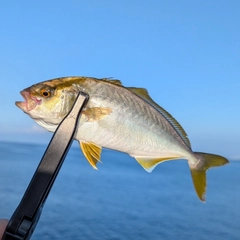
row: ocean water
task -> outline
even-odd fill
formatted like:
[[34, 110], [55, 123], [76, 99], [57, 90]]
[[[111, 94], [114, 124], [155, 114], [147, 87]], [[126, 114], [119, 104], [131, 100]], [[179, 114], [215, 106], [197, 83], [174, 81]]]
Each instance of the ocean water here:
[[[166, 162], [160, 165], [149, 175], [134, 159], [125, 154], [105, 149], [102, 154], [102, 163], [98, 164], [98, 170], [94, 170], [86, 161], [76, 143], [71, 148], [60, 171], [46, 202], [39, 222], [32, 237], [34, 240], [55, 239], [128, 240], [144, 239], [153, 240], [189, 240], [236, 240], [240, 239], [240, 161], [232, 161], [226, 166], [208, 171], [208, 178], [207, 201], [203, 203], [199, 201], [194, 191], [187, 162], [183, 160]], [[0, 217], [10, 218], [22, 197], [47, 146], [43, 145], [25, 144], [0, 142]]]

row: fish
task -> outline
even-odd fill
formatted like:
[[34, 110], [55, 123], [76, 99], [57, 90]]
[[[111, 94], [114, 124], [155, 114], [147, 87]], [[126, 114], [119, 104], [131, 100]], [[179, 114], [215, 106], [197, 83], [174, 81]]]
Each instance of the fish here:
[[97, 169], [97, 163], [101, 161], [101, 153], [103, 148], [106, 148], [126, 153], [135, 159], [146, 171], [150, 172], [160, 163], [171, 160], [185, 159], [188, 163], [194, 187], [197, 195], [201, 201], [206, 202], [206, 189], [207, 185], [206, 176], [207, 169], [224, 165], [230, 162], [224, 157], [219, 155], [193, 151], [188, 136], [183, 128], [174, 117], [152, 99], [145, 88], [129, 87], [125, 87], [119, 79], [99, 78], [76, 76], [71, 76], [52, 79], [35, 84], [25, 89], [20, 92], [25, 101], [16, 101], [16, 106], [31, 117], [38, 124], [50, 132], [54, 132], [60, 123], [70, 110], [74, 103], [79, 92], [81, 91], [89, 95], [89, 99], [80, 116], [74, 138], [78, 141], [83, 154], [94, 169]]

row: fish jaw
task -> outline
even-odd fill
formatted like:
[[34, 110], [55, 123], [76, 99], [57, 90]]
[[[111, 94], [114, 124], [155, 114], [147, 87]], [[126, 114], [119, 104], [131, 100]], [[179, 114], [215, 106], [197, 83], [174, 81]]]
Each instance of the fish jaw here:
[[26, 113], [27, 113], [34, 109], [36, 106], [41, 104], [42, 100], [30, 94], [29, 91], [25, 90], [24, 90], [19, 93], [23, 96], [24, 100], [25, 101], [19, 101], [15, 102], [16, 106], [18, 107]]

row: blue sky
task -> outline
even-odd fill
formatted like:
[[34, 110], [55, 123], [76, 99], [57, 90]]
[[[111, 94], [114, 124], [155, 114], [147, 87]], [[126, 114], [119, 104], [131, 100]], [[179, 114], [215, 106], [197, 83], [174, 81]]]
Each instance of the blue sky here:
[[199, 151], [217, 153], [232, 158], [240, 158], [240, 128], [239, 124], [240, 112], [240, 1], [234, 1], [144, 1], [140, 0], [104, 1], [95, 0], [81, 1], [47, 1], [43, 0], [38, 2], [28, 1], [0, 1], [0, 74], [2, 90], [0, 97], [1, 104], [0, 133], [0, 140], [48, 143], [51, 135], [37, 126], [37, 124], [15, 106], [15, 101], [22, 100], [19, 91], [37, 82], [57, 77], [77, 75], [81, 76], [104, 77], [113, 77], [121, 80], [125, 86], [143, 87], [147, 89], [154, 100], [171, 113], [181, 124], [188, 134], [194, 150]]

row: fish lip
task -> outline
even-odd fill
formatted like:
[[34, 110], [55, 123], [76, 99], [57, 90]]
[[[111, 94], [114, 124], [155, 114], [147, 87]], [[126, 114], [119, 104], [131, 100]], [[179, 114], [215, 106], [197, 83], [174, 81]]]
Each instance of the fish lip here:
[[31, 95], [28, 91], [24, 90], [20, 92], [20, 93], [24, 99], [24, 101], [17, 101], [15, 102], [16, 106], [17, 106], [25, 112], [28, 112], [34, 109], [36, 106], [41, 104], [42, 100], [37, 98], [37, 97]]

